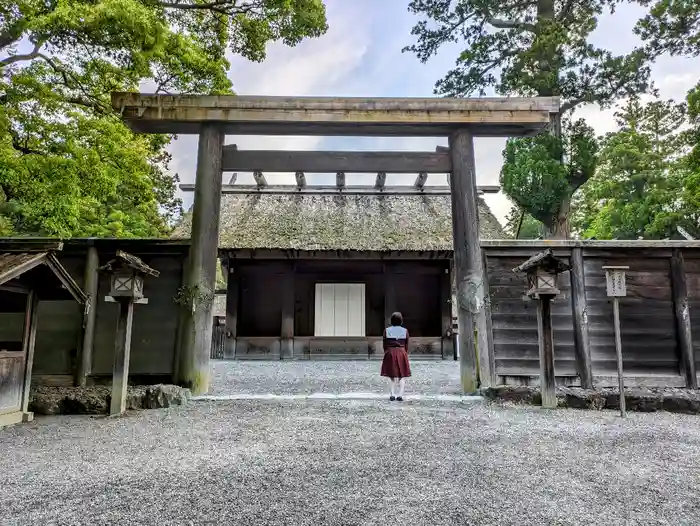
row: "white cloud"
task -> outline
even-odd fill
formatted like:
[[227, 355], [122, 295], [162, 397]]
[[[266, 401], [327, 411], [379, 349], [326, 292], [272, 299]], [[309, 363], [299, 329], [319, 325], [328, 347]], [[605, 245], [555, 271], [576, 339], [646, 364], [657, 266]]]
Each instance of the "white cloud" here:
[[[363, 57], [371, 43], [371, 37], [362, 22], [362, 11], [350, 3], [332, 3], [328, 10], [330, 25], [328, 32], [318, 39], [307, 40], [292, 48], [276, 42], [268, 46], [266, 60], [261, 63], [253, 63], [239, 57], [229, 57], [231, 64], [229, 75], [234, 85], [235, 92], [242, 95], [269, 95], [302, 96], [341, 94], [343, 84], [361, 64]], [[227, 136], [226, 143], [237, 143], [241, 149], [314, 149], [323, 138], [316, 137], [258, 136]], [[182, 182], [193, 183], [195, 176], [197, 148], [197, 136], [181, 136], [170, 146], [173, 157], [172, 169], [179, 173]], [[271, 183], [286, 183], [294, 180], [292, 174], [265, 174]], [[253, 184], [252, 174], [239, 174], [238, 182]], [[191, 203], [192, 193], [182, 195], [187, 208]]]
[[[413, 55], [401, 53], [401, 47], [414, 41], [409, 32], [416, 19], [407, 12], [405, 0], [327, 0], [329, 32], [321, 38], [305, 41], [295, 48], [288, 48], [280, 44], [269, 45], [267, 60], [259, 64], [233, 57], [230, 75], [237, 93], [250, 95], [387, 96], [432, 96], [434, 83], [452, 67], [459, 50], [459, 44], [450, 45], [426, 64], [421, 64]], [[433, 150], [437, 144], [446, 144], [445, 138], [375, 138], [261, 137], [240, 136], [227, 138], [227, 143], [236, 143], [244, 149], [327, 149], [350, 150]], [[653, 67], [653, 77], [662, 97], [681, 100], [700, 77], [700, 63], [688, 59], [662, 58]], [[617, 53], [630, 52], [638, 43], [631, 31], [632, 25], [642, 12], [638, 6], [620, 6], [615, 16], [601, 18], [594, 42]], [[477, 184], [498, 184], [505, 138], [478, 138], [475, 142]], [[196, 156], [196, 137], [190, 136], [179, 139], [173, 148], [174, 160], [173, 165], [185, 182], [193, 182]], [[601, 111], [593, 105], [577, 110], [576, 115], [585, 118], [599, 134], [614, 130], [614, 109]], [[512, 205], [504, 195], [486, 195], [486, 200], [497, 217], [503, 222]], [[266, 174], [272, 183], [293, 182], [293, 175]], [[355, 177], [352, 182], [358, 184], [370, 184], [374, 175]], [[329, 181], [312, 174], [307, 180], [313, 184]], [[248, 174], [239, 177], [239, 182], [252, 183], [252, 177]], [[392, 176], [388, 182], [398, 183], [402, 176]], [[434, 176], [428, 184], [438, 184]]]

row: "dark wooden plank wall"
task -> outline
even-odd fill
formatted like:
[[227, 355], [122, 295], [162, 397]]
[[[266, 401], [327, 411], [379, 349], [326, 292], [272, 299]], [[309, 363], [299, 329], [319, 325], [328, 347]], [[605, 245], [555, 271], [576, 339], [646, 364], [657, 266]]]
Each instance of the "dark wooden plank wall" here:
[[[82, 307], [73, 300], [51, 301], [44, 301], [40, 299], [38, 306], [38, 316], [33, 371], [33, 375], [72, 375], [76, 361], [81, 338], [82, 324]], [[65, 255], [59, 253], [59, 261], [81, 287], [83, 283], [84, 265], [84, 257], [79, 256]]]
[[[381, 336], [384, 328], [384, 295], [383, 266], [380, 261], [298, 261], [294, 267], [295, 307], [295, 337], [310, 337], [314, 335], [315, 283], [364, 283], [366, 307], [366, 336]], [[271, 337], [280, 336], [282, 300], [281, 288], [285, 286], [284, 273], [291, 271], [291, 264], [272, 261], [260, 261], [255, 264], [242, 263], [235, 266], [240, 276], [241, 290], [238, 327], [238, 335], [242, 337]], [[396, 266], [396, 302], [412, 335], [433, 337], [441, 335], [440, 289], [440, 273], [446, 264], [415, 262], [402, 262]]]
[[[146, 277], [144, 281], [144, 295], [150, 302], [145, 305], [135, 305], [132, 335], [130, 366], [130, 375], [167, 375], [172, 373], [179, 318], [179, 306], [174, 300], [181, 282], [183, 260], [174, 256], [154, 257], [142, 256], [143, 261], [161, 273], [158, 278]], [[97, 313], [93, 362], [93, 375], [111, 375], [113, 365], [115, 336], [118, 305], [104, 302], [104, 297], [109, 294], [109, 277], [105, 275], [100, 277], [98, 294], [99, 306]]]
[[[537, 324], [537, 303], [526, 298], [526, 281], [524, 276], [513, 273], [512, 269], [522, 263], [528, 257], [516, 256], [488, 256], [487, 264], [496, 368], [496, 374], [500, 376], [539, 376], [539, 354]], [[552, 303], [552, 317], [555, 345], [555, 369], [558, 376], [576, 376], [576, 370], [573, 337], [573, 321], [572, 317], [570, 281], [568, 272], [560, 276], [559, 285], [562, 295]]]
[[[676, 385], [683, 385], [681, 354], [674, 309], [671, 269], [671, 249], [660, 242], [657, 247], [605, 246], [583, 246], [584, 264], [584, 277], [592, 370], [597, 383], [616, 375], [616, 365], [612, 305], [612, 299], [607, 297], [603, 266], [621, 265], [631, 267], [627, 274], [627, 297], [620, 298], [621, 334], [625, 375], [637, 379], [658, 378]], [[536, 303], [524, 299], [526, 289], [525, 276], [512, 274], [511, 269], [532, 255], [549, 246], [543, 242], [542, 246], [487, 246], [488, 267], [496, 365], [499, 377], [538, 377], [539, 373], [536, 322]], [[570, 277], [567, 272], [560, 277], [559, 284], [563, 297], [558, 298], [553, 305], [553, 318], [555, 338], [555, 368], [558, 377], [568, 377], [565, 383], [576, 383], [571, 377], [577, 375], [574, 346]], [[680, 248], [684, 262], [696, 367], [700, 367], [700, 247]], [[553, 243], [556, 254], [567, 261], [571, 247], [558, 247]]]
[[670, 273], [670, 260], [666, 258], [614, 257], [584, 257], [584, 266], [592, 366], [594, 376], [617, 375], [614, 333], [612, 298], [607, 298], [604, 266], [629, 266], [626, 276], [627, 296], [620, 299], [620, 315], [623, 367], [625, 374], [633, 375], [680, 375], [680, 368], [675, 323]]
[[694, 259], [690, 257], [695, 255], [695, 258], [700, 258], [700, 251], [694, 252], [684, 251], [684, 262], [688, 295], [689, 299], [692, 339], [696, 365], [696, 372], [700, 373], [700, 259]]
[[396, 298], [396, 305], [404, 319], [404, 324], [412, 337], [439, 337], [442, 331], [441, 320], [440, 266], [399, 266], [395, 278], [396, 288], [395, 292]]
[[[132, 338], [130, 374], [139, 375], [171, 375], [175, 349], [179, 309], [174, 299], [181, 284], [183, 258], [179, 256], [143, 257], [144, 262], [161, 272], [160, 278], [145, 279], [145, 295], [149, 300], [148, 305], [136, 305]], [[72, 301], [40, 301], [36, 345], [33, 370], [35, 375], [72, 375], [82, 332], [82, 309], [76, 302]], [[112, 372], [117, 305], [104, 302], [104, 297], [109, 294], [109, 278], [105, 275], [100, 277], [97, 301], [97, 313], [92, 375], [109, 376]], [[84, 256], [59, 254], [59, 260], [79, 284], [83, 282]], [[101, 264], [106, 263], [108, 256], [101, 253]]]
[[284, 276], [285, 268], [284, 264], [277, 262], [271, 263], [261, 262], [253, 265], [248, 264], [236, 265], [236, 271], [239, 275], [239, 299], [237, 335], [243, 337], [279, 337], [281, 333], [281, 317], [283, 296], [280, 291], [284, 285]]

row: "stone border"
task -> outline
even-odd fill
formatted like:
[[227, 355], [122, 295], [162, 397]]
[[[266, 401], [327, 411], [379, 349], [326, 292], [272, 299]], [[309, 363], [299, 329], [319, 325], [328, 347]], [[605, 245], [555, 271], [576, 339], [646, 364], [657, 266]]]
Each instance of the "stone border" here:
[[[42, 415], [73, 414], [108, 414], [111, 400], [111, 388], [107, 386], [91, 386], [83, 388], [75, 387], [57, 387], [39, 386], [32, 389], [30, 393], [29, 411]], [[173, 385], [160, 384], [149, 386], [129, 386], [127, 394], [127, 410], [155, 409], [183, 405], [187, 403], [191, 396], [189, 390]]]
[[[700, 390], [692, 390], [676, 388], [632, 388], [624, 392], [627, 411], [646, 412], [665, 411], [677, 413], [694, 414], [700, 414]], [[614, 389], [599, 389], [589, 390], [578, 388], [557, 388], [557, 407], [567, 408], [603, 410], [604, 409], [619, 410], [619, 392]], [[538, 387], [514, 386], [498, 386], [480, 389], [481, 395], [489, 401], [519, 403], [535, 405], [541, 405], [541, 395]]]

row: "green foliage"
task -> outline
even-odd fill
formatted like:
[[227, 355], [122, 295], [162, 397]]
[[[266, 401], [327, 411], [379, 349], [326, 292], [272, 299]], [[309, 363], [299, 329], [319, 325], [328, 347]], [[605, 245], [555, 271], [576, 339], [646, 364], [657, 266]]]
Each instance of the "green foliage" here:
[[577, 211], [574, 217], [574, 226], [586, 237], [595, 237], [599, 239], [658, 239], [678, 237], [677, 226], [682, 227], [694, 236], [700, 234], [700, 170], [693, 164], [692, 133], [688, 134], [686, 105], [657, 100], [644, 105], [637, 99], [631, 99], [616, 116], [619, 130], [602, 138], [598, 172], [577, 196]]
[[645, 6], [649, 6], [649, 13], [636, 25], [635, 32], [647, 43], [647, 51], [654, 57], [668, 52], [673, 55], [698, 55], [700, 51], [700, 7], [696, 1], [690, 0], [641, 0], [640, 3]]
[[168, 173], [169, 156], [165, 149], [171, 137], [134, 135], [112, 111], [109, 93], [116, 90], [134, 91], [145, 84], [155, 92], [231, 93], [231, 83], [226, 75], [229, 65], [225, 55], [227, 51], [255, 60], [263, 60], [267, 42], [278, 40], [292, 46], [306, 37], [317, 37], [326, 31], [325, 9], [322, 0], [218, 0], [214, 2], [139, 0], [11, 0], [0, 5], [0, 95], [0, 235], [9, 233], [60, 236], [154, 236], [166, 234], [182, 206], [174, 194], [177, 177]]
[[516, 207], [513, 207], [507, 216], [505, 230], [507, 234], [514, 238], [521, 239], [535, 239], [542, 238], [544, 233], [544, 228], [542, 223], [525, 212], [523, 216], [523, 211]]
[[[622, 0], [579, 0], [573, 1], [531, 0], [412, 0], [408, 10], [424, 17], [411, 31], [417, 38], [417, 43], [404, 49], [414, 52], [420, 60], [427, 61], [443, 44], [459, 42], [464, 48], [457, 59], [455, 68], [436, 84], [436, 94], [455, 96], [483, 95], [490, 88], [503, 95], [536, 96], [561, 96], [561, 112], [565, 113], [584, 103], [595, 103], [603, 107], [611, 106], [620, 98], [646, 91], [650, 88], [648, 54], [645, 49], [636, 49], [627, 54], [618, 55], [592, 44], [591, 37], [600, 15], [611, 12]], [[550, 235], [562, 238], [568, 236], [568, 213], [572, 195], [594, 171], [595, 155], [590, 132], [581, 124], [570, 129], [575, 135], [564, 139], [560, 145], [556, 139], [544, 137], [511, 140], [503, 154], [506, 162], [502, 175], [504, 191], [519, 207], [544, 223]], [[565, 149], [570, 153], [564, 167], [558, 166]], [[555, 124], [554, 135], [559, 135]]]
[[586, 0], [568, 1], [539, 0], [412, 0], [409, 5], [410, 11], [424, 18], [411, 30], [418, 42], [404, 49], [414, 52], [424, 63], [446, 43], [459, 42], [464, 48], [456, 61], [456, 65], [436, 86], [436, 94], [462, 96], [485, 93], [490, 86], [498, 93], [506, 95], [557, 95], [562, 96], [564, 112], [583, 102], [596, 102], [603, 105], [614, 103], [617, 98], [647, 90], [650, 71], [643, 50], [636, 50], [624, 55], [616, 55], [591, 43], [590, 36], [596, 28], [598, 16], [612, 11], [621, 0]]
[[532, 217], [542, 223], [549, 232], [568, 231], [568, 226], [561, 224], [567, 219], [569, 201], [574, 192], [590, 178], [595, 171], [597, 150], [597, 143], [592, 129], [581, 119], [573, 123], [564, 126], [563, 140], [547, 133], [525, 138], [511, 139], [507, 142], [504, 152], [504, 163], [501, 174], [501, 184], [504, 192]]

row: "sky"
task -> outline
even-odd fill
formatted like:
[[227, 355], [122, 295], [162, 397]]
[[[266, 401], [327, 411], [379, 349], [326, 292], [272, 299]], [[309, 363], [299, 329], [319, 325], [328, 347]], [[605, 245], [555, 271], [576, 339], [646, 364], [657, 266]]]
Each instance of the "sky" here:
[[[431, 97], [436, 82], [453, 66], [460, 49], [458, 44], [447, 46], [426, 64], [421, 64], [412, 53], [402, 53], [401, 48], [414, 42], [411, 30], [418, 18], [407, 11], [408, 0], [326, 0], [329, 30], [323, 37], [307, 40], [292, 48], [276, 43], [269, 44], [266, 59], [260, 63], [253, 63], [239, 57], [232, 57], [229, 75], [237, 94], [245, 95], [403, 97]], [[445, 138], [378, 138], [227, 136], [226, 144], [236, 143], [240, 149], [325, 150], [355, 150], [434, 151], [436, 145], [447, 145]], [[690, 59], [663, 57], [653, 67], [653, 79], [663, 98], [673, 98], [680, 101], [700, 77], [700, 61]], [[643, 12], [640, 7], [623, 5], [614, 15], [602, 17], [592, 42], [619, 54], [629, 51], [639, 43], [631, 28]], [[476, 138], [475, 143], [477, 185], [498, 185], [505, 138]], [[170, 169], [178, 173], [182, 183], [193, 183], [196, 164], [197, 136], [179, 136], [170, 148], [173, 158]], [[599, 135], [614, 130], [614, 109], [603, 111], [591, 105], [578, 110], [576, 116], [584, 117]], [[498, 219], [503, 223], [512, 205], [504, 195], [500, 193], [484, 197]], [[285, 184], [294, 182], [294, 174], [266, 174], [269, 184]], [[387, 184], [412, 184], [414, 175], [387, 175]], [[306, 177], [309, 184], [334, 184], [334, 175]], [[348, 184], [372, 184], [375, 176], [365, 175], [348, 179]], [[237, 183], [253, 184], [252, 174], [239, 174]], [[192, 203], [192, 193], [180, 193], [186, 210]], [[446, 184], [445, 180], [431, 175], [427, 184]], [[230, 174], [224, 174], [224, 182], [228, 182]]]

